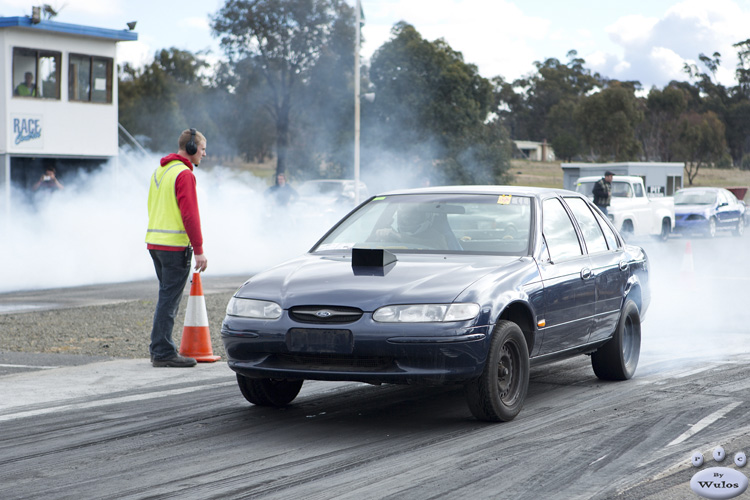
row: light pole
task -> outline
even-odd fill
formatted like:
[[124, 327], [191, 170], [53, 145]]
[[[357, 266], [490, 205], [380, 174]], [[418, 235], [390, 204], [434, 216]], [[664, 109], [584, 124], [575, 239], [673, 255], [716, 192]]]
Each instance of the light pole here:
[[355, 90], [354, 101], [354, 155], [355, 205], [359, 205], [360, 201], [359, 183], [360, 181], [360, 54], [362, 13], [361, 6], [361, 0], [356, 0], [356, 39], [354, 59], [354, 84]]

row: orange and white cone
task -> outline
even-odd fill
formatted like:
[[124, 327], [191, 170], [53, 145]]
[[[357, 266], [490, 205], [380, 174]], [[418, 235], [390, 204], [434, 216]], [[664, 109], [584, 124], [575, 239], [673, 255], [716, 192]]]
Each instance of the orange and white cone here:
[[179, 352], [183, 356], [194, 358], [199, 362], [215, 362], [222, 357], [213, 355], [205, 299], [203, 292], [202, 285], [199, 273], [193, 273], [193, 276], [190, 293], [187, 304], [183, 333]]
[[693, 258], [691, 247], [691, 242], [687, 240], [685, 251], [682, 262], [681, 273], [682, 281], [687, 290], [694, 291], [697, 289], [695, 281]]

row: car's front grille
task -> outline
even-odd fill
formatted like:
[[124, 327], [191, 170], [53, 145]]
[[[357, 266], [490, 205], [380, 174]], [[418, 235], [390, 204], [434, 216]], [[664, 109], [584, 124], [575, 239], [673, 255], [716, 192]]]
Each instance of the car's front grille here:
[[334, 323], [336, 324], [351, 323], [357, 321], [362, 317], [363, 311], [357, 308], [337, 306], [316, 306], [297, 306], [290, 309], [289, 314], [294, 321], [305, 323], [328, 324]]
[[357, 371], [363, 370], [370, 371], [378, 371], [385, 370], [393, 366], [393, 359], [388, 357], [357, 357], [344, 355], [328, 354], [276, 354], [273, 360], [284, 367], [300, 369]]

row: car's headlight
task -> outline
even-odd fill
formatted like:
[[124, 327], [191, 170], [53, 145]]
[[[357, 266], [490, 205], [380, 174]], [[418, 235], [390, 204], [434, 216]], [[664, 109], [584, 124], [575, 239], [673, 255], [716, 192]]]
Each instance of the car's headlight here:
[[445, 322], [462, 321], [472, 319], [478, 315], [480, 308], [478, 304], [470, 303], [457, 303], [453, 304], [423, 304], [386, 306], [378, 309], [373, 313], [373, 319], [378, 322]]
[[280, 305], [274, 302], [236, 297], [232, 297], [227, 306], [226, 315], [270, 320], [279, 318], [282, 313], [282, 309]]

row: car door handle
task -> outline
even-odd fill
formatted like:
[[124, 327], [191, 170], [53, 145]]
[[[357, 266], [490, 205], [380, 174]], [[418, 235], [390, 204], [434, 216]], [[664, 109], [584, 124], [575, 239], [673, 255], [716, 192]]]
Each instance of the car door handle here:
[[619, 269], [622, 271], [624, 271], [629, 268], [628, 267], [629, 265], [627, 261], [624, 260], [619, 262]]
[[591, 278], [592, 274], [592, 272], [590, 268], [583, 268], [580, 273], [581, 278], [585, 280]]

